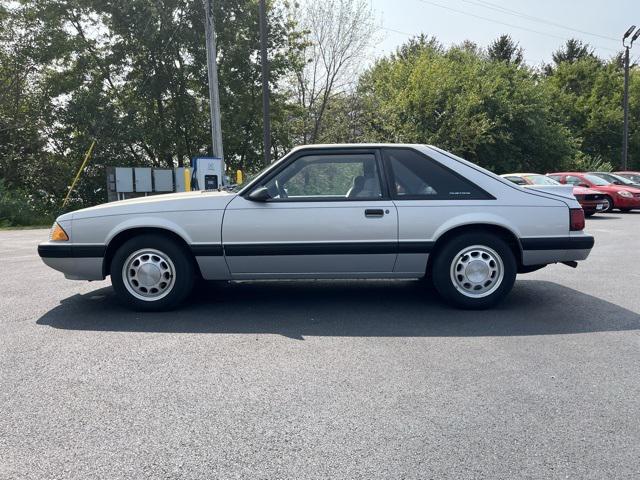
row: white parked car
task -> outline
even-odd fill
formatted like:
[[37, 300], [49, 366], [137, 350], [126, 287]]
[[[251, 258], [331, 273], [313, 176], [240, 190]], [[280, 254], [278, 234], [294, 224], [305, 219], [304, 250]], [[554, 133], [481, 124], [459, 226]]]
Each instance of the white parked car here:
[[50, 240], [39, 245], [38, 251], [44, 262], [70, 279], [101, 280], [110, 275], [114, 289], [122, 300], [135, 309], [158, 310], [174, 307], [187, 297], [196, 278], [221, 280], [321, 278], [429, 278], [443, 298], [463, 308], [487, 308], [510, 292], [517, 273], [527, 273], [550, 263], [563, 262], [573, 266], [587, 258], [595, 240], [583, 232], [585, 215], [570, 190], [526, 189], [436, 147], [422, 145], [350, 144], [301, 146], [265, 170], [238, 192], [202, 191], [146, 197], [105, 204], [61, 215], [53, 226]]

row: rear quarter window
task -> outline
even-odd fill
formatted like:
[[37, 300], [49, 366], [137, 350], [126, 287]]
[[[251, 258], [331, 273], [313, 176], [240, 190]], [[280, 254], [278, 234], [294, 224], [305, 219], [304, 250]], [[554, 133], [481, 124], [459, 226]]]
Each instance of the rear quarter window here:
[[384, 149], [383, 154], [387, 167], [390, 172], [390, 188], [393, 199], [450, 200], [480, 200], [495, 199], [491, 195], [464, 177], [423, 154], [411, 149]]

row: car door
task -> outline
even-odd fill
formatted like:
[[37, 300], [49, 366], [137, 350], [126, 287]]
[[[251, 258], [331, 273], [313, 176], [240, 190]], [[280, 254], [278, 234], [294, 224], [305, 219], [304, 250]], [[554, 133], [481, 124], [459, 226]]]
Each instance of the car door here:
[[[374, 149], [301, 150], [288, 161], [230, 202], [224, 214], [222, 234], [225, 256], [232, 276], [236, 278], [266, 278], [352, 276], [372, 277], [392, 273], [397, 253], [397, 211], [387, 192], [379, 152]], [[270, 195], [266, 201], [253, 201], [249, 193], [265, 186]]]

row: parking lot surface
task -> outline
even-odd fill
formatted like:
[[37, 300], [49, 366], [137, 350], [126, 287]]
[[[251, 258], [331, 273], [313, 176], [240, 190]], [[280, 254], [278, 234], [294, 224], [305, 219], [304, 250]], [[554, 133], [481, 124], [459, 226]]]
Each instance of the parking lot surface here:
[[168, 313], [133, 313], [118, 305], [108, 281], [92, 283], [68, 281], [41, 263], [34, 249], [47, 235], [46, 230], [0, 231], [0, 479], [235, 478], [267, 479], [428, 478], [639, 478], [640, 470], [640, 213], [601, 215], [587, 221], [587, 230], [597, 238], [591, 257], [575, 270], [559, 264], [519, 277], [513, 292], [497, 309], [480, 312], [457, 311], [441, 304], [421, 281], [321, 281], [212, 284], [200, 289], [183, 309]]

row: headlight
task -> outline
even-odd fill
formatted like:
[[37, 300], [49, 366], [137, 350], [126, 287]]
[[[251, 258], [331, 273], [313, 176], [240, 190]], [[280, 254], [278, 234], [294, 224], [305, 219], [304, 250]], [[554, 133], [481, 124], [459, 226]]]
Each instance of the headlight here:
[[617, 194], [622, 197], [628, 198], [632, 198], [633, 196], [633, 194], [627, 191], [618, 191]]
[[51, 241], [68, 241], [69, 239], [68, 235], [67, 234], [61, 226], [56, 222], [55, 222], [51, 229], [49, 237], [50, 242]]

